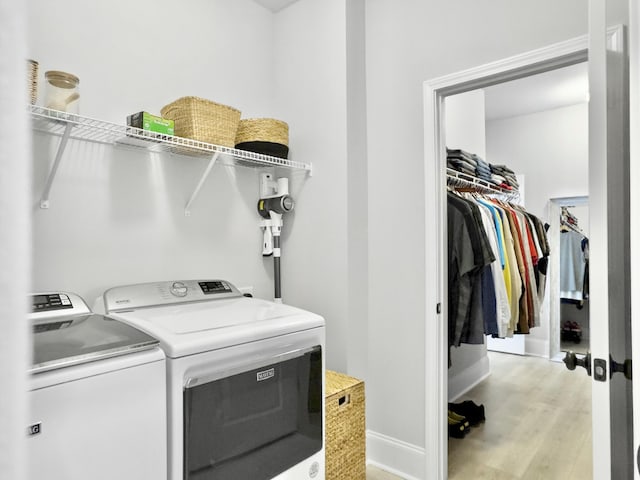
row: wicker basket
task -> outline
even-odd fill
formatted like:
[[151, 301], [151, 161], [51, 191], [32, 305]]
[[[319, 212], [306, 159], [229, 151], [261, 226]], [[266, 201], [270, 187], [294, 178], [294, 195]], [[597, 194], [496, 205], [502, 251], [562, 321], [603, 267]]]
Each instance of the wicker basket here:
[[364, 382], [355, 378], [339, 373], [327, 370], [325, 380], [325, 422], [326, 430], [325, 434], [326, 480], [366, 480], [365, 405], [365, 395]]
[[270, 155], [282, 158], [287, 158], [288, 154], [288, 124], [280, 120], [269, 118], [240, 119], [235, 142], [236, 148], [267, 155]]
[[175, 121], [174, 131], [176, 136], [228, 147], [234, 147], [236, 135], [241, 113], [238, 109], [196, 97], [190, 96], [179, 99], [161, 108], [161, 117]]
[[38, 62], [30, 59], [27, 59], [27, 66], [28, 80], [27, 82], [29, 98], [31, 105], [35, 105], [37, 100], [38, 90], [37, 92], [38, 82], [38, 69], [39, 65]]

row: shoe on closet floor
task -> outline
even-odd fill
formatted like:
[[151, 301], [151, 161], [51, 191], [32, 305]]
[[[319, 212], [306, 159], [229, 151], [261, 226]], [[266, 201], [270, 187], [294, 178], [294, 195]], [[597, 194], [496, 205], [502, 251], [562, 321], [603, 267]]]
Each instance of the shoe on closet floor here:
[[465, 428], [464, 424], [455, 420], [448, 416], [448, 422], [449, 436], [453, 438], [464, 438], [469, 428]]
[[462, 423], [467, 430], [470, 427], [470, 423], [467, 419], [467, 418], [452, 411], [453, 410], [448, 410], [448, 418], [456, 422]]
[[478, 405], [471, 401], [465, 401], [460, 403], [449, 403], [448, 408], [459, 415], [464, 416], [469, 422], [471, 426], [475, 426], [486, 421], [484, 405]]

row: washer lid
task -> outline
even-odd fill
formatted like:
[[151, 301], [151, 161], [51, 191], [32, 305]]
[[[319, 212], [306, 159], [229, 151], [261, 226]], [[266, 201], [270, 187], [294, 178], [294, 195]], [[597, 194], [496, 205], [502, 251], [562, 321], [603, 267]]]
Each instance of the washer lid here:
[[295, 307], [254, 298], [237, 297], [225, 299], [142, 308], [130, 311], [112, 312], [110, 315], [138, 328], [159, 339], [162, 347], [166, 355], [174, 358], [232, 346], [295, 332], [324, 326], [324, 319], [320, 316]]
[[36, 373], [80, 364], [149, 349], [159, 344], [158, 340], [139, 330], [112, 318], [100, 315], [87, 314], [83, 315], [58, 316], [43, 322], [34, 322], [33, 329], [33, 361], [30, 373]]

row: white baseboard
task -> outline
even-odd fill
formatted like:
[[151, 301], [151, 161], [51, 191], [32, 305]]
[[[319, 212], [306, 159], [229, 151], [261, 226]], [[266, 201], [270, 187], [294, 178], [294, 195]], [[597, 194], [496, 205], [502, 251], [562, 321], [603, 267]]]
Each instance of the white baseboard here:
[[521, 355], [525, 355], [525, 335], [514, 335], [513, 337], [507, 338], [493, 338], [490, 336], [486, 336], [487, 344], [487, 350]]
[[479, 361], [452, 377], [448, 378], [448, 398], [451, 403], [456, 400], [465, 393], [484, 380], [490, 375], [490, 366], [488, 357], [484, 356]]
[[549, 358], [549, 344], [548, 340], [527, 337], [525, 345], [526, 347], [526, 354], [528, 355]]
[[366, 436], [366, 441], [367, 463], [407, 480], [419, 480], [424, 479], [425, 455], [424, 448], [416, 446], [400, 440], [367, 429]]

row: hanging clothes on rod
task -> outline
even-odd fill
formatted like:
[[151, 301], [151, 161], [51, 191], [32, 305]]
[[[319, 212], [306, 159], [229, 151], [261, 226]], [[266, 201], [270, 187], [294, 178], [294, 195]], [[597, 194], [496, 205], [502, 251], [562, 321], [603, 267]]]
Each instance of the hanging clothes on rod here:
[[578, 219], [566, 207], [562, 207], [561, 212], [560, 259], [560, 298], [569, 303], [575, 303], [581, 306], [588, 297], [588, 274], [589, 250], [588, 239], [578, 224]]
[[540, 307], [544, 293], [546, 270], [540, 272], [540, 261], [549, 256], [549, 245], [542, 222], [520, 206], [495, 198], [495, 190], [489, 194], [471, 193], [465, 193], [450, 187], [447, 195], [449, 290], [449, 346], [458, 346], [462, 343], [479, 344], [484, 342], [484, 335], [490, 335], [502, 338], [518, 333], [529, 333], [530, 329], [540, 325]]

